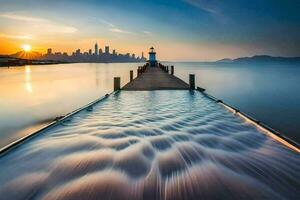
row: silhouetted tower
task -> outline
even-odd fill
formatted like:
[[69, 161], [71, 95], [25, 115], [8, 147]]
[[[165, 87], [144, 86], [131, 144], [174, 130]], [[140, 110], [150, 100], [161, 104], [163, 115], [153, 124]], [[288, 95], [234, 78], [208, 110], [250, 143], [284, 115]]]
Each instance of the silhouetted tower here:
[[98, 55], [98, 45], [96, 41], [95, 48], [95, 55]]
[[109, 54], [109, 46], [105, 46], [105, 54]]
[[156, 65], [157, 61], [156, 60], [156, 52], [155, 52], [153, 47], [150, 48], [149, 57], [149, 63], [151, 67], [157, 66]]
[[89, 55], [92, 55], [92, 49], [89, 49]]
[[142, 52], [142, 54], [141, 58], [144, 58], [144, 52]]
[[52, 49], [50, 48], [48, 49], [47, 50], [47, 54], [52, 54]]
[[101, 48], [99, 50], [99, 55], [103, 54], [103, 52]]

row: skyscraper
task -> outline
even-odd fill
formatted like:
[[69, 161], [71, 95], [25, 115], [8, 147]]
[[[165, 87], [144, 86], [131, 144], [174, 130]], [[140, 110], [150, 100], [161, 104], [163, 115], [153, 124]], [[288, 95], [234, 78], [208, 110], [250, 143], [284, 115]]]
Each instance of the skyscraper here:
[[92, 55], [92, 49], [89, 49], [89, 55]]
[[95, 48], [95, 55], [98, 55], [98, 45], [96, 41]]
[[48, 49], [47, 50], [47, 54], [52, 54], [52, 49], [50, 48]]
[[99, 50], [99, 55], [103, 54], [103, 52], [101, 48]]
[[109, 46], [105, 46], [105, 54], [109, 54]]

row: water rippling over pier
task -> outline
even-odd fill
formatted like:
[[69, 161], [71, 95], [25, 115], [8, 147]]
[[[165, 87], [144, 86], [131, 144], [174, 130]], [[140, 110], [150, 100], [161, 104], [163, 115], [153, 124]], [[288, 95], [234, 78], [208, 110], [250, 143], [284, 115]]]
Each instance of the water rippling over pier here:
[[300, 195], [300, 158], [298, 153], [292, 151], [261, 132], [254, 126], [249, 124], [220, 105], [210, 100], [200, 93], [195, 91], [142, 91], [136, 92], [123, 91], [112, 95], [107, 99], [95, 105], [92, 110], [85, 110], [73, 116], [54, 128], [43, 133], [0, 158], [0, 199], [52, 199], [195, 199], [298, 199]]

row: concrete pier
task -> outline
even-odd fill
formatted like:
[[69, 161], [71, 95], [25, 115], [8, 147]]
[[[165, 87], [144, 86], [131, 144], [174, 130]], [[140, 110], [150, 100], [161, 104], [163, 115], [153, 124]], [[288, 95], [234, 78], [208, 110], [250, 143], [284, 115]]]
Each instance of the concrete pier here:
[[144, 72], [139, 74], [134, 80], [125, 85], [122, 89], [123, 90], [133, 90], [131, 91], [138, 90], [186, 90], [190, 89], [190, 86], [182, 80], [170, 74], [158, 67], [147, 67], [145, 71]]

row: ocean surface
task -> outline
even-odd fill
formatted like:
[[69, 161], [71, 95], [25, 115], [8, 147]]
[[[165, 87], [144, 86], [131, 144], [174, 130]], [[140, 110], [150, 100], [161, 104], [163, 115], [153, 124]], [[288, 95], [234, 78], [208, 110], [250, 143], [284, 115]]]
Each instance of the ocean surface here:
[[[136, 67], [141, 64], [137, 63], [93, 64], [80, 63], [76, 64], [67, 64], [0, 68], [0, 148], [5, 145], [45, 125], [57, 117], [64, 115], [112, 91], [113, 85], [113, 77], [120, 76], [122, 85], [126, 84], [129, 79], [129, 71], [133, 69], [136, 76]], [[196, 74], [196, 85], [205, 88], [207, 92], [261, 121], [296, 141], [300, 143], [300, 83], [300, 64], [213, 64], [190, 62], [185, 63], [174, 62], [169, 64], [175, 66], [175, 75], [188, 82], [188, 74], [192, 73]]]
[[265, 132], [199, 92], [198, 91], [123, 91], [113, 94], [89, 108], [82, 111], [64, 120], [54, 127], [44, 132], [9, 152], [4, 156], [0, 157], [0, 199], [7, 200], [41, 199], [46, 200], [100, 199], [167, 200], [187, 199], [191, 200], [206, 199], [250, 199], [299, 199], [300, 173], [300, 161], [299, 154], [274, 140]]

